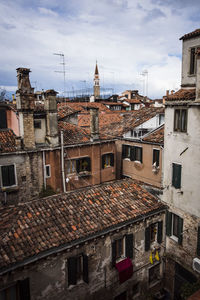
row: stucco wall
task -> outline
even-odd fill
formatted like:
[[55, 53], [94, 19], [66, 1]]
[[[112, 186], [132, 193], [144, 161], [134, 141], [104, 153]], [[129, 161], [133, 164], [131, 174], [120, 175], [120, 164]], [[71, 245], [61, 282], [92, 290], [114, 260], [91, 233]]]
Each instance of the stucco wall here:
[[[165, 144], [164, 155], [165, 159], [164, 168], [164, 180], [163, 185], [164, 189], [163, 200], [167, 203], [176, 207], [181, 207], [182, 210], [194, 215], [200, 217], [200, 208], [199, 204], [200, 198], [199, 189], [200, 167], [200, 106], [193, 106], [189, 107], [188, 112], [187, 132], [174, 132], [173, 128], [174, 124], [174, 108], [167, 106], [165, 110]], [[177, 163], [182, 165], [181, 180], [181, 189], [175, 189], [172, 185], [172, 163]]]

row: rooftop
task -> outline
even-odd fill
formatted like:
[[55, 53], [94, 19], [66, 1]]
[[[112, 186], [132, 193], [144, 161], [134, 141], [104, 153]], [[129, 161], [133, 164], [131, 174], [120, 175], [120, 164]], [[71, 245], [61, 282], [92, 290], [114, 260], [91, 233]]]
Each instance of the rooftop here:
[[10, 129], [0, 129], [0, 153], [7, 152], [15, 152], [16, 150], [16, 144], [15, 140], [16, 136], [12, 130]]
[[91, 141], [90, 140], [90, 135], [82, 128], [76, 125], [63, 121], [59, 121], [58, 124], [59, 130], [63, 130], [64, 144], [67, 145], [78, 144]]
[[152, 132], [151, 132], [145, 136], [142, 140], [148, 142], [163, 144], [164, 144], [164, 125], [161, 126]]
[[180, 40], [184, 40], [196, 37], [196, 36], [200, 36], [200, 29], [197, 29], [193, 31], [184, 35], [180, 38]]
[[166, 101], [171, 101], [169, 100], [174, 101], [179, 100], [183, 101], [188, 100], [195, 100], [196, 94], [196, 90], [194, 89], [181, 89], [176, 92], [167, 96], [166, 99]]
[[29, 262], [33, 259], [37, 260], [40, 257], [49, 255], [51, 249], [51, 253], [61, 251], [64, 247], [70, 247], [74, 243], [88, 240], [125, 225], [136, 222], [144, 217], [164, 210], [165, 206], [152, 195], [142, 188], [136, 181], [129, 179], [124, 179], [86, 188], [81, 189], [50, 197], [10, 207], [0, 208], [0, 235], [1, 239], [0, 256], [0, 272], [3, 272], [14, 266], [22, 265]]

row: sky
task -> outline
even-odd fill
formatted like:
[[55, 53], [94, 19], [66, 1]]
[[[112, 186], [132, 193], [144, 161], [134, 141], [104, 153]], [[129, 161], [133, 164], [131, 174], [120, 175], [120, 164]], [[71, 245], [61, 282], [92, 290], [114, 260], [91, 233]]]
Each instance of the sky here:
[[176, 90], [180, 87], [181, 73], [181, 61], [182, 41], [178, 40], [183, 35], [200, 27], [200, 0], [194, 0], [79, 0], [0, 0], [0, 10], [1, 14], [0, 25], [1, 42], [0, 47], [0, 87], [5, 89], [9, 92], [15, 92], [17, 88], [16, 68], [21, 67], [31, 68], [30, 78], [31, 84], [37, 90], [55, 89], [62, 95], [64, 91], [63, 57], [53, 53], [64, 54], [65, 64], [65, 86], [66, 96], [71, 91], [88, 88], [92, 88], [96, 60], [99, 70], [101, 90], [111, 88], [113, 93], [120, 94], [127, 89], [138, 89], [140, 93], [146, 95], [152, 99], [159, 98], [166, 94], [166, 90]]

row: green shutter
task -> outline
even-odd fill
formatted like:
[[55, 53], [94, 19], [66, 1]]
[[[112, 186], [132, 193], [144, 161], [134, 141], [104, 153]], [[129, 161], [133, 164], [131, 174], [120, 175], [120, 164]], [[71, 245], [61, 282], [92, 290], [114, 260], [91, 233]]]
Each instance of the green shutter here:
[[122, 147], [122, 159], [124, 159], [126, 155], [126, 145], [123, 144]]
[[183, 233], [183, 219], [179, 217], [178, 222], [178, 244], [181, 245], [182, 245]]
[[3, 129], [7, 128], [7, 119], [6, 110], [0, 110], [0, 128]]
[[20, 300], [30, 300], [30, 291], [29, 278], [24, 279], [26, 280], [19, 281], [19, 288]]
[[129, 234], [127, 235], [126, 236], [126, 240], [125, 238], [126, 244], [126, 257], [133, 258], [133, 234]]
[[139, 148], [140, 150], [139, 149], [140, 153], [140, 161], [142, 164], [143, 160], [143, 148]]
[[116, 263], [116, 242], [115, 240], [112, 244], [112, 266], [114, 267]]
[[68, 259], [68, 285], [75, 285], [77, 280], [76, 281], [77, 267], [77, 261], [76, 257], [72, 257]]
[[181, 187], [181, 170], [182, 166], [178, 164], [173, 163], [172, 166], [173, 171], [172, 180], [172, 185], [177, 189]]
[[105, 163], [105, 155], [106, 154], [102, 155], [102, 169], [104, 169]]
[[163, 225], [163, 221], [159, 221], [161, 222], [158, 222], [158, 228], [157, 237], [157, 241], [159, 244], [162, 243], [162, 239]]
[[145, 230], [145, 251], [148, 251], [150, 248], [150, 227], [147, 227]]
[[78, 174], [80, 171], [80, 162], [78, 158], [76, 161], [76, 170]]
[[87, 166], [87, 171], [91, 171], [91, 161], [90, 157], [86, 157], [85, 159], [88, 165]]
[[200, 256], [200, 225], [198, 226], [197, 239], [197, 255]]
[[167, 236], [171, 236], [172, 224], [172, 213], [168, 211], [166, 211], [166, 234]]
[[87, 283], [89, 283], [88, 272], [88, 256], [83, 254], [83, 280]]
[[2, 182], [4, 187], [9, 186], [11, 186], [16, 184], [15, 177], [15, 172], [14, 165], [11, 165], [7, 166], [3, 166], [1, 167], [2, 177]]
[[113, 166], [114, 166], [114, 153], [111, 153], [110, 156], [110, 165]]

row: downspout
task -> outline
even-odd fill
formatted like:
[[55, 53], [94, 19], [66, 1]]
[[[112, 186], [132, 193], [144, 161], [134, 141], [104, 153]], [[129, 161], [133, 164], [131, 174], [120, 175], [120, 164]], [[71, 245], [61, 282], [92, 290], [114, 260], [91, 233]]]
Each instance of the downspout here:
[[63, 188], [63, 192], [66, 193], [65, 177], [64, 166], [64, 152], [63, 137], [63, 132], [61, 129], [61, 166], [62, 178]]
[[45, 164], [46, 166], [45, 159], [45, 152], [44, 151], [42, 152], [43, 156], [43, 171], [44, 185], [44, 190], [46, 190], [46, 173]]

